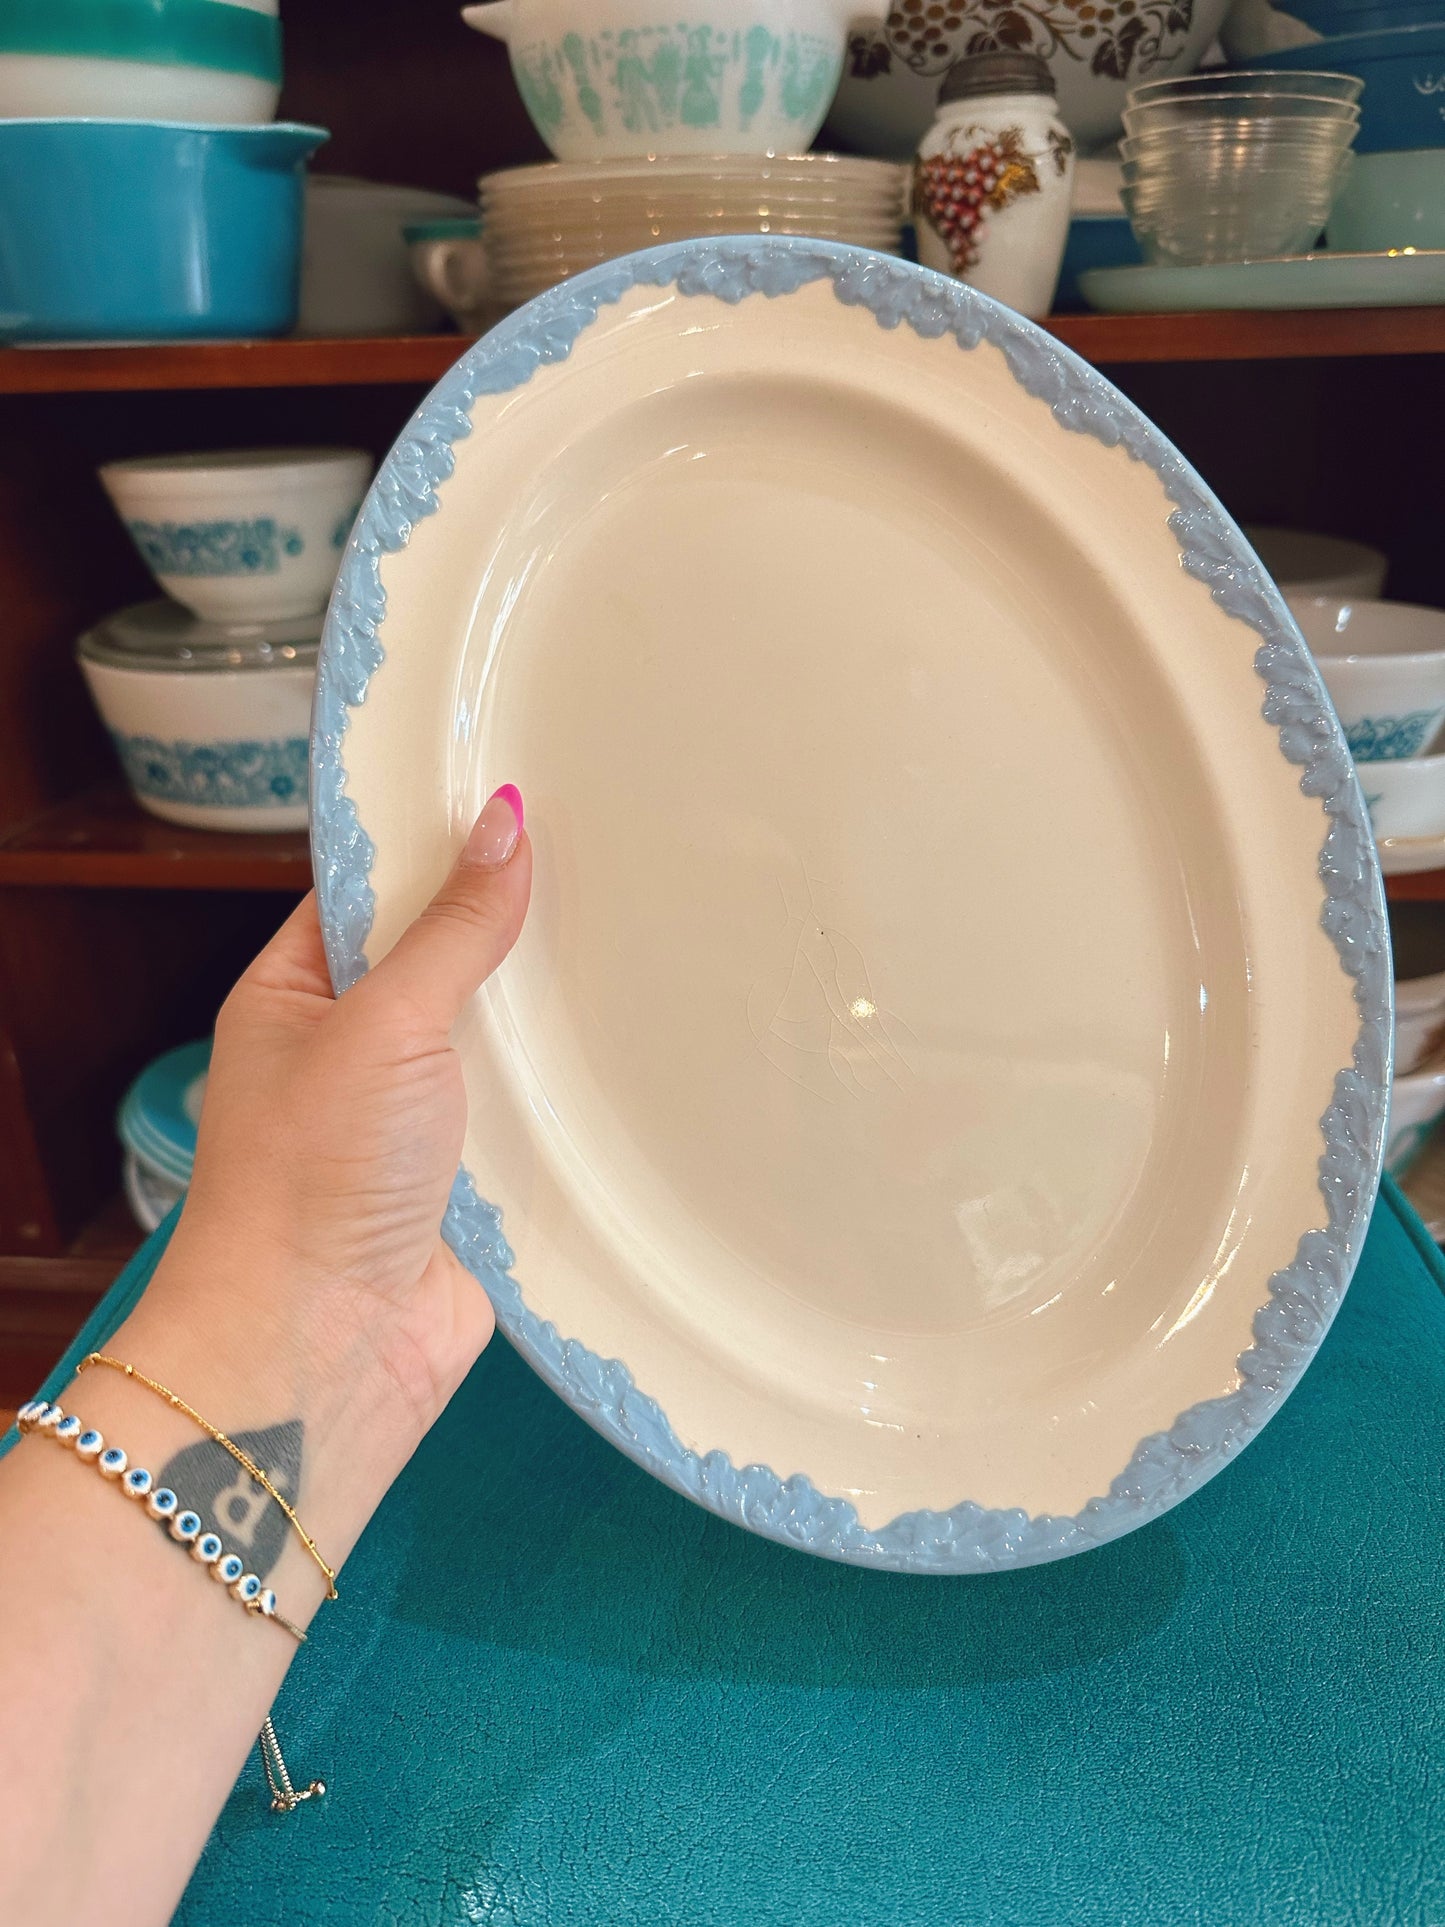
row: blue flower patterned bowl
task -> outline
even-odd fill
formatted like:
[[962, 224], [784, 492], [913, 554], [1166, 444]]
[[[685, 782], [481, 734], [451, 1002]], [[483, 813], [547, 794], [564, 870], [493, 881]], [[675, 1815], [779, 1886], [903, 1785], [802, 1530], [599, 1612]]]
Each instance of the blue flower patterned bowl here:
[[1357, 765], [1420, 758], [1445, 723], [1445, 612], [1403, 603], [1326, 597], [1286, 598], [1320, 670]]
[[0, 120], [0, 341], [120, 341], [279, 335], [295, 323], [299, 282], [303, 182], [307, 157], [329, 137], [323, 129], [288, 124], [232, 126], [91, 119]]
[[107, 464], [100, 472], [101, 481], [161, 589], [202, 619], [218, 623], [279, 621], [320, 615], [330, 594], [343, 548], [373, 470], [371, 455], [359, 450], [321, 449], [260, 449], [144, 458]]
[[80, 666], [136, 801], [151, 814], [192, 827], [244, 832], [304, 829], [308, 814], [308, 740], [320, 621], [224, 629], [197, 621], [172, 602], [153, 602], [120, 612], [81, 638], [77, 650]]

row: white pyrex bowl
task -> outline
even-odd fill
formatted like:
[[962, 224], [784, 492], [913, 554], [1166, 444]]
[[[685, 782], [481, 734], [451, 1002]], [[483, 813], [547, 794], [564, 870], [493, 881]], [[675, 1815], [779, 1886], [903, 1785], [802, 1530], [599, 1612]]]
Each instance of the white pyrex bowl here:
[[198, 621], [173, 603], [157, 601], [124, 609], [81, 637], [76, 652], [91, 693], [114, 742], [130, 788], [141, 807], [168, 821], [193, 827], [240, 832], [299, 830], [306, 827], [308, 744], [320, 623], [316, 620], [225, 629]]

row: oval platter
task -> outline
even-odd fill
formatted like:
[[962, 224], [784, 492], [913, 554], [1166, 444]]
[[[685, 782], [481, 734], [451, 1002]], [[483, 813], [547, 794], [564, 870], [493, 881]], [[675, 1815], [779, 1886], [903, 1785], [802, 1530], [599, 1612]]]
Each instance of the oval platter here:
[[505, 1334], [584, 1419], [668, 1485], [750, 1530], [819, 1555], [885, 1568], [952, 1574], [1031, 1564], [1092, 1548], [1158, 1516], [1217, 1472], [1268, 1421], [1310, 1360], [1346, 1289], [1378, 1186], [1390, 1068], [1390, 973], [1379, 869], [1347, 751], [1298, 631], [1244, 540], [1178, 453], [1110, 384], [1033, 325], [951, 281], [887, 257], [805, 240], [691, 242], [613, 262], [539, 297], [468, 351], [423, 404], [379, 473], [347, 549], [323, 640], [313, 751], [313, 849], [329, 960], [340, 991], [380, 957], [440, 884], [484, 798], [503, 781], [522, 787], [537, 859], [533, 906], [518, 948], [457, 1026], [472, 1118], [444, 1233], [490, 1294]]

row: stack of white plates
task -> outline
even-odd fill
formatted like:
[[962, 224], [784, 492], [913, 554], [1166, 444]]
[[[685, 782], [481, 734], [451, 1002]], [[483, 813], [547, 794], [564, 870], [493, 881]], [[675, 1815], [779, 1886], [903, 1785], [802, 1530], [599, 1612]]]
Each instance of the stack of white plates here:
[[197, 1130], [212, 1047], [209, 1039], [172, 1049], [149, 1065], [126, 1092], [117, 1117], [117, 1130], [124, 1152], [124, 1188], [133, 1214], [144, 1231], [154, 1231], [182, 1196], [189, 1183], [196, 1150]]
[[504, 306], [516, 306], [586, 268], [641, 248], [700, 236], [732, 234], [796, 234], [898, 253], [906, 210], [908, 170], [892, 163], [823, 154], [795, 156], [654, 157], [530, 166], [484, 176], [479, 183], [494, 296]]

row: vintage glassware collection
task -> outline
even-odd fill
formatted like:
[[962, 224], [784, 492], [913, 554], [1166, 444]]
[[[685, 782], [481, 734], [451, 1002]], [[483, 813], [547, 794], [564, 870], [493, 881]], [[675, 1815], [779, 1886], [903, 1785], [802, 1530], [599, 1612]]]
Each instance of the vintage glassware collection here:
[[[655, 243], [713, 241], [724, 281], [739, 237], [797, 237], [917, 259], [1029, 316], [1068, 306], [1208, 304], [1211, 271], [1221, 294], [1283, 263], [1332, 264], [1319, 239], [1361, 258], [1379, 302], [1403, 299], [1395, 263], [1445, 246], [1445, 118], [1421, 109], [1418, 61], [1437, 54], [1445, 87], [1445, 26], [1418, 19], [1423, 1], [1325, 0], [1208, 0], [1181, 14], [1149, 6], [1142, 39], [1100, 16], [1023, 46], [980, 46], [974, 21], [917, 0], [715, 0], [706, 26], [681, 26], [633, 0], [495, 0], [463, 10], [467, 24], [504, 42], [522, 100], [553, 160], [486, 173], [473, 203], [419, 189], [307, 173], [325, 130], [273, 121], [281, 85], [280, 22], [264, 0], [182, 0], [163, 6], [120, 0], [108, 11], [55, 8], [50, 38], [0, 35], [0, 337], [15, 345], [419, 332], [448, 316], [473, 335], [539, 298], [550, 327], [574, 326], [548, 291]], [[358, 449], [281, 448], [115, 459], [99, 477], [165, 598], [119, 611], [78, 639], [77, 658], [139, 805], [182, 826], [249, 832], [297, 830], [307, 823], [308, 739], [325, 610], [373, 469]], [[1371, 549], [1297, 531], [1254, 531], [1251, 538], [1286, 596], [1343, 724], [1387, 869], [1445, 867], [1445, 614], [1383, 600], [1386, 559]], [[206, 1058], [204, 1044], [167, 1054], [138, 1079], [118, 1117], [128, 1196], [141, 1223], [155, 1225], [187, 1183]], [[1445, 1020], [1445, 959], [1432, 956], [1402, 987], [1389, 1166], [1403, 1171], [1445, 1108], [1445, 1073], [1433, 1063]], [[851, 1078], [913, 1074], [861, 968], [828, 1019]], [[807, 1027], [785, 971], [764, 1045], [776, 1055]], [[820, 328], [817, 345], [848, 367], [858, 344]], [[811, 927], [814, 885], [804, 876], [786, 907]], [[1197, 71], [1220, 29], [1232, 67]], [[368, 783], [362, 730], [357, 794], [386, 817]], [[803, 441], [828, 434], [799, 404], [794, 422]], [[844, 940], [818, 928], [842, 985]], [[825, 120], [848, 152], [813, 147]], [[579, 350], [578, 394], [599, 407]], [[754, 350], [740, 314], [739, 370]]]

